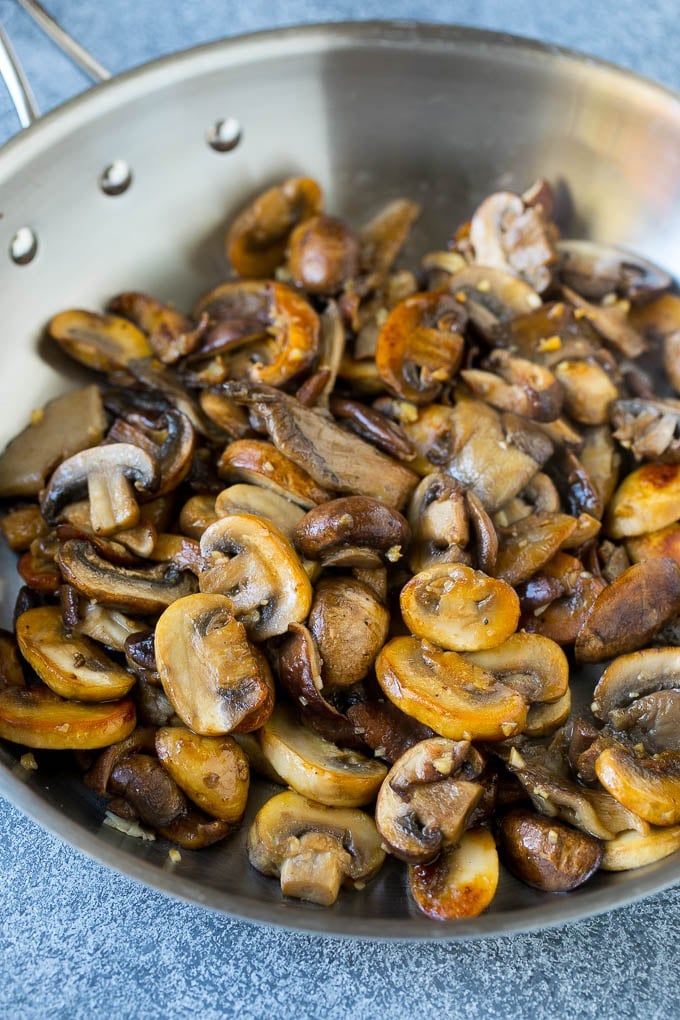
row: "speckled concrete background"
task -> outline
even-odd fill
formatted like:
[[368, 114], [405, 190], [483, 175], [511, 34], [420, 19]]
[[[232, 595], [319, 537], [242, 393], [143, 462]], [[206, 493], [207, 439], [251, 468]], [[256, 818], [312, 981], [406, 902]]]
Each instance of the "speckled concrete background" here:
[[[0, 1016], [12, 1020], [92, 1018], [258, 1017], [392, 1020], [413, 1014], [422, 1017], [524, 1018], [581, 1017], [671, 1018], [680, 1015], [680, 939], [680, 888], [604, 916], [545, 933], [451, 945], [388, 945], [321, 939], [243, 924], [165, 897], [100, 866], [50, 836], [8, 804], [0, 800]], [[319, 4], [306, 0], [251, 0], [247, 5], [216, 0], [111, 0], [104, 6], [88, 0], [44, 0], [45, 6], [114, 72], [169, 52], [230, 34], [308, 21], [366, 17], [414, 17], [510, 31], [589, 51], [680, 88], [676, 0], [658, 0], [641, 5], [633, 0], [514, 0], [461, 0], [457, 3], [359, 0]], [[0, 19], [25, 64], [43, 111], [86, 86], [86, 80], [42, 37], [14, 0], [0, 0]], [[0, 143], [18, 129], [9, 101], [0, 86]]]

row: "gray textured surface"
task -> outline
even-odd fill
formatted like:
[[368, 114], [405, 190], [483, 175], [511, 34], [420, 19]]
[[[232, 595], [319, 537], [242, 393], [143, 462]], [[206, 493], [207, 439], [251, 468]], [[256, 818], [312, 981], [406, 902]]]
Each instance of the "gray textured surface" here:
[[[459, 945], [391, 946], [317, 939], [250, 926], [170, 900], [92, 862], [52, 838], [6, 803], [0, 803], [0, 956], [3, 978], [0, 984], [0, 1017], [139, 1017], [230, 1016], [398, 1018], [414, 1012], [422, 1016], [517, 1017], [670, 1017], [680, 1015], [678, 926], [680, 893], [677, 889], [600, 918], [545, 933]], [[44, 0], [52, 13], [112, 70], [121, 70], [166, 52], [241, 31], [314, 20], [380, 16], [429, 18], [521, 33], [589, 51], [680, 88], [675, 0], [639, 5], [628, 0], [547, 4], [542, 0], [479, 0], [448, 5], [402, 0], [388, 6], [353, 0], [319, 5], [301, 0], [253, 1], [241, 8], [215, 0], [168, 0], [162, 5], [143, 0], [114, 0], [102, 7], [85, 0]], [[48, 109], [85, 86], [85, 80], [46, 42], [13, 0], [0, 0], [0, 17], [25, 64], [42, 109]], [[0, 89], [0, 142], [17, 130], [8, 99]]]

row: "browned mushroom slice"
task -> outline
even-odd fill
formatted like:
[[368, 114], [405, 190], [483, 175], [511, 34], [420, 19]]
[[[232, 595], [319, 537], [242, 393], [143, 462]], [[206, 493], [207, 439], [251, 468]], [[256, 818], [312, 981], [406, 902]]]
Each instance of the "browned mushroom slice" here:
[[605, 509], [601, 494], [578, 457], [570, 449], [557, 447], [554, 455], [546, 467], [546, 471], [553, 480], [569, 513], [577, 518], [584, 513], [600, 521]]
[[286, 632], [290, 624], [302, 622], [308, 615], [313, 600], [310, 581], [291, 543], [276, 526], [251, 514], [234, 514], [214, 522], [203, 534], [200, 543], [204, 564], [199, 580], [200, 591], [219, 594], [227, 598], [232, 614], [241, 619], [252, 639], [261, 640]]
[[181, 720], [196, 733], [207, 736], [219, 736], [238, 730], [245, 732], [259, 728], [273, 708], [273, 686], [268, 665], [262, 654], [248, 642], [244, 626], [232, 617], [230, 601], [219, 594], [195, 594], [177, 601], [161, 615], [155, 630], [155, 650], [157, 667], [164, 690]]
[[334, 294], [341, 290], [346, 283], [357, 275], [359, 267], [360, 244], [355, 234], [342, 220], [326, 215], [318, 215], [300, 222], [291, 233], [288, 244], [288, 267], [295, 284], [311, 294]]
[[351, 750], [339, 747], [299, 723], [288, 707], [279, 703], [260, 731], [259, 740], [264, 755], [281, 778], [300, 794], [322, 804], [335, 807], [358, 807], [372, 802], [387, 772], [384, 764]]
[[219, 518], [235, 514], [251, 514], [262, 518], [278, 527], [288, 539], [293, 540], [296, 527], [305, 516], [304, 511], [298, 504], [273, 491], [255, 485], [243, 484], [235, 484], [221, 491], [215, 499], [215, 511]]
[[412, 895], [419, 908], [430, 917], [439, 920], [460, 920], [479, 916], [491, 903], [495, 895], [499, 879], [499, 860], [493, 836], [488, 829], [480, 827], [464, 832], [457, 846], [445, 848], [435, 862], [409, 866], [409, 884]]
[[229, 281], [219, 285], [200, 299], [194, 310], [196, 317], [206, 312], [214, 322], [221, 323], [242, 317], [246, 313], [262, 321], [262, 331], [269, 335], [267, 346], [269, 353], [265, 360], [246, 361], [245, 377], [254, 382], [276, 386], [282, 384], [310, 367], [318, 353], [319, 339], [319, 319], [310, 304], [292, 288], [277, 282], [252, 280], [248, 281]]
[[151, 492], [157, 487], [159, 479], [158, 463], [145, 451], [129, 443], [113, 443], [81, 451], [62, 463], [53, 474], [41, 498], [41, 512], [48, 523], [55, 524], [64, 505], [87, 494], [90, 502], [90, 516], [93, 529], [97, 534], [110, 535], [121, 529], [133, 527], [139, 521], [139, 509], [134, 492]]
[[205, 529], [219, 518], [215, 510], [215, 496], [199, 494], [189, 498], [180, 511], [178, 522], [180, 533], [188, 537], [199, 541]]
[[155, 499], [175, 490], [186, 477], [191, 467], [195, 446], [195, 431], [188, 417], [177, 409], [169, 409], [157, 415], [130, 413], [126, 419], [120, 418], [115, 421], [107, 436], [107, 443], [130, 443], [146, 451], [157, 463], [160, 476], [158, 485], [155, 491]]
[[251, 430], [247, 415], [243, 408], [238, 405], [223, 394], [213, 390], [205, 389], [199, 395], [199, 402], [202, 412], [229, 437], [233, 439], [241, 439], [250, 434]]
[[249, 767], [247, 757], [232, 737], [212, 737], [198, 735], [183, 727], [164, 727], [157, 731], [155, 739], [156, 752], [162, 764], [180, 788], [195, 804], [209, 815], [233, 824], [240, 822], [245, 810], [249, 785]]
[[488, 650], [464, 653], [463, 658], [493, 675], [497, 679], [523, 696], [527, 702], [555, 702], [563, 697], [568, 688], [569, 670], [567, 659], [561, 648], [554, 642], [540, 635], [520, 632], [513, 634], [497, 647]]
[[409, 553], [409, 566], [416, 572], [440, 563], [469, 562], [469, 554], [466, 550], [470, 539], [469, 517], [465, 491], [458, 481], [440, 471], [436, 471], [424, 477], [415, 490], [410, 500], [408, 517], [413, 537]]
[[542, 634], [562, 645], [573, 643], [594, 602], [606, 585], [605, 581], [585, 570], [580, 560], [560, 551], [531, 582], [527, 582], [526, 594], [532, 584], [537, 594], [545, 585], [548, 595], [544, 598], [537, 597], [537, 603], [524, 612], [522, 627], [528, 631]]
[[204, 328], [204, 324], [194, 329], [187, 317], [173, 307], [165, 304], [144, 293], [138, 292], [123, 292], [112, 298], [108, 303], [108, 310], [128, 318], [147, 335], [150, 348], [164, 364], [172, 364], [193, 351], [199, 343]]
[[566, 239], [556, 242], [559, 256], [559, 277], [562, 282], [587, 299], [599, 301], [611, 294], [617, 294], [634, 302], [646, 304], [650, 299], [669, 289], [672, 281], [669, 275], [653, 263], [625, 249], [592, 241]]
[[72, 391], [55, 398], [31, 416], [31, 423], [10, 442], [0, 457], [0, 497], [19, 496], [37, 496], [44, 486], [48, 475], [58, 464], [82, 450], [100, 442], [103, 437], [107, 423], [99, 389], [93, 385]]
[[92, 641], [83, 635], [67, 633], [63, 624], [60, 606], [46, 606], [29, 610], [19, 616], [16, 622], [16, 633], [21, 653], [48, 687], [60, 696], [86, 702], [110, 701], [120, 698], [129, 692], [135, 681], [134, 675], [121, 668]]
[[512, 411], [538, 421], [554, 421], [561, 413], [564, 394], [562, 386], [550, 370], [525, 359], [513, 356], [503, 349], [495, 349], [485, 362], [485, 369], [465, 369], [459, 374], [474, 394], [498, 409]]
[[569, 302], [578, 310], [580, 309], [605, 340], [627, 357], [638, 357], [645, 349], [645, 344], [641, 335], [633, 326], [627, 316], [627, 311], [616, 304], [606, 306], [594, 305], [567, 287], [562, 287], [563, 293]]
[[643, 647], [667, 623], [680, 613], [680, 566], [672, 559], [654, 558], [631, 566], [602, 591], [593, 605], [578, 634], [575, 646], [576, 657], [581, 661], [593, 662], [613, 657]]
[[8, 687], [0, 691], [0, 737], [29, 747], [53, 750], [86, 750], [105, 747], [127, 737], [135, 727], [136, 719], [134, 703], [129, 699], [101, 704], [86, 704], [60, 698], [46, 687], [35, 685], [27, 688]]
[[640, 562], [653, 557], [671, 558], [680, 564], [680, 524], [675, 523], [648, 534], [628, 539], [625, 544], [625, 548], [632, 562]]
[[577, 520], [573, 517], [558, 513], [536, 513], [518, 521], [510, 527], [498, 529], [499, 547], [494, 573], [509, 584], [513, 586], [525, 581], [536, 573], [564, 546], [577, 527]]
[[676, 648], [647, 649], [618, 657], [606, 667], [595, 689], [591, 708], [595, 716], [605, 722], [609, 720], [612, 713], [617, 710], [626, 708], [637, 699], [654, 692], [675, 690], [680, 687], [680, 651]]
[[318, 805], [291, 790], [272, 797], [259, 811], [248, 834], [247, 849], [251, 865], [263, 874], [280, 877], [283, 894], [328, 906], [334, 903], [342, 884], [359, 888], [381, 868], [385, 857], [373, 819], [367, 814], [357, 809], [341, 809]]
[[322, 679], [331, 686], [350, 686], [367, 675], [387, 637], [391, 616], [372, 590], [360, 581], [347, 577], [329, 577], [321, 580], [316, 586], [308, 626], [317, 643], [322, 661]]
[[491, 578], [462, 564], [439, 564], [417, 574], [402, 589], [400, 603], [405, 623], [413, 633], [444, 648], [455, 651], [474, 651], [499, 645], [515, 631], [519, 618], [519, 600], [512, 588], [502, 580]]
[[418, 403], [427, 403], [437, 399], [445, 383], [449, 382], [461, 364], [464, 348], [464, 330], [467, 318], [463, 306], [451, 295], [439, 292], [421, 292], [405, 299], [390, 312], [380, 330], [375, 356], [377, 370], [389, 390], [397, 396]]
[[435, 735], [432, 729], [420, 723], [400, 710], [391, 701], [364, 701], [350, 706], [347, 711], [347, 716], [355, 731], [365, 744], [372, 749], [375, 755], [393, 764], [410, 748], [421, 741], [431, 738]]
[[404, 199], [398, 199], [389, 203], [374, 216], [360, 231], [361, 256], [360, 261], [362, 270], [380, 278], [387, 274], [408, 237], [412, 225], [420, 212], [420, 205]]
[[595, 771], [599, 780], [608, 792], [626, 808], [652, 824], [663, 826], [677, 825], [680, 821], [680, 753], [676, 751], [665, 751], [652, 757], [635, 756], [634, 752], [620, 744], [604, 749], [595, 762]]
[[10, 549], [15, 552], [23, 552], [28, 550], [34, 540], [45, 536], [49, 530], [38, 506], [31, 506], [19, 507], [9, 511], [0, 521], [0, 529]]
[[603, 506], [607, 504], [617, 486], [621, 457], [612, 437], [611, 430], [607, 424], [590, 428], [583, 429], [583, 446], [579, 454], [579, 458], [583, 468], [597, 492]]
[[158, 826], [158, 831], [161, 836], [187, 850], [199, 850], [211, 846], [225, 838], [230, 832], [232, 828], [231, 824], [223, 820], [207, 817], [198, 810], [189, 809], [186, 813], [180, 815], [166, 826]]
[[534, 288], [516, 276], [501, 269], [478, 265], [471, 265], [452, 276], [448, 286], [449, 290], [464, 307], [474, 325], [487, 339], [491, 339], [499, 326], [508, 322], [517, 316], [528, 313], [541, 306], [541, 299]]
[[651, 400], [634, 398], [629, 400], [617, 400], [610, 406], [610, 415], [612, 424], [615, 429], [614, 437], [639, 460], [646, 459], [667, 463], [680, 463], [680, 401], [670, 400]]
[[563, 696], [556, 701], [547, 703], [538, 702], [530, 705], [523, 731], [527, 736], [535, 738], [548, 736], [552, 734], [567, 722], [571, 714], [572, 702], [571, 692], [569, 687]]
[[680, 826], [653, 828], [645, 835], [632, 831], [625, 831], [604, 843], [604, 854], [600, 869], [606, 871], [623, 871], [636, 869], [662, 860], [680, 848]]
[[596, 872], [602, 861], [603, 855], [602, 843], [597, 839], [557, 821], [518, 807], [505, 816], [498, 827], [499, 849], [503, 862], [515, 876], [528, 885], [546, 892], [567, 892], [583, 884]]
[[414, 637], [397, 637], [384, 646], [376, 659], [376, 673], [379, 684], [387, 696], [403, 711], [443, 736], [453, 739], [501, 740], [521, 731], [527, 714], [527, 703], [523, 697], [488, 673], [454, 652], [444, 651]]
[[587, 425], [600, 425], [607, 422], [610, 404], [619, 397], [619, 390], [603, 367], [593, 359], [565, 360], [559, 362], [554, 368], [555, 378], [561, 386], [564, 394], [564, 408], [574, 421]]
[[[127, 638], [143, 629], [139, 620], [132, 618], [117, 610], [81, 598], [75, 593], [78, 601], [76, 621], [72, 621], [64, 616], [68, 629], [74, 633], [81, 634], [106, 647], [124, 653]], [[62, 590], [75, 591], [63, 585]]]
[[51, 319], [47, 327], [49, 335], [73, 358], [89, 368], [104, 372], [113, 372], [126, 366], [130, 360], [148, 357], [152, 354], [148, 339], [141, 330], [128, 320], [114, 315], [104, 315], [82, 310], [70, 310], [61, 313]]
[[0, 689], [10, 686], [20, 688], [25, 686], [25, 680], [22, 662], [15, 635], [11, 632], [0, 629]]
[[[658, 690], [634, 700], [630, 706], [613, 709], [610, 714], [610, 723], [615, 730], [625, 733], [629, 741], [636, 746], [641, 745], [648, 754], [653, 755], [666, 751], [680, 751], [680, 689], [675, 688], [670, 690]], [[680, 677], [675, 681], [680, 685]]]
[[647, 463], [626, 476], [612, 497], [607, 510], [606, 524], [609, 535], [614, 538], [637, 536], [658, 530], [678, 520], [680, 513], [680, 464], [666, 465]]
[[82, 594], [102, 604], [140, 615], [159, 613], [175, 600], [196, 590], [197, 584], [195, 578], [185, 572], [179, 572], [174, 565], [162, 564], [151, 567], [128, 568], [115, 565], [99, 556], [91, 543], [82, 539], [70, 539], [62, 544], [58, 554], [57, 561], [64, 579]]
[[418, 480], [412, 471], [376, 450], [372, 445], [349, 433], [327, 418], [304, 406], [279, 391], [264, 387], [248, 389], [228, 383], [228, 391], [237, 399], [253, 405], [263, 420], [269, 434], [277, 449], [309, 474], [320, 485], [332, 490], [374, 498], [398, 509], [403, 505]]
[[330, 492], [318, 485], [309, 473], [282, 453], [270, 443], [260, 440], [243, 439], [234, 441], [225, 448], [219, 459], [218, 470], [221, 477], [231, 480], [240, 480], [262, 486], [279, 494], [307, 509], [330, 499]]
[[270, 277], [283, 261], [290, 233], [297, 224], [319, 213], [322, 207], [322, 192], [316, 181], [307, 177], [292, 177], [260, 194], [241, 211], [230, 227], [226, 239], [227, 255], [238, 275], [245, 277]]
[[[295, 545], [305, 557], [325, 562], [329, 556], [343, 549], [356, 550], [356, 562], [344, 561], [347, 566], [379, 566], [382, 558], [389, 560], [397, 559], [409, 543], [409, 525], [401, 514], [375, 499], [363, 496], [349, 496], [330, 501], [309, 511], [298, 523], [293, 538]], [[378, 562], [374, 563], [375, 553], [379, 554]]]
[[433, 860], [443, 848], [458, 843], [472, 811], [482, 796], [482, 785], [477, 781], [483, 769], [483, 760], [467, 741], [457, 741], [434, 737], [414, 745], [396, 761], [380, 789], [375, 812], [376, 825], [385, 844], [394, 855], [409, 863], [426, 863]]
[[546, 218], [541, 205], [527, 206], [519, 195], [508, 192], [498, 192], [488, 196], [473, 214], [470, 225], [470, 242], [474, 250], [476, 264], [485, 267], [492, 267], [512, 272], [526, 280], [539, 292], [546, 290], [552, 281], [553, 273], [551, 266], [558, 260], [554, 244], [556, 231]]
[[180, 571], [189, 571], [198, 577], [203, 567], [200, 551], [199, 541], [180, 535], [163, 533], [158, 536], [148, 557], [151, 561], [156, 562], [172, 563]]
[[330, 399], [330, 411], [337, 420], [345, 421], [349, 427], [361, 437], [391, 456], [407, 462], [413, 459], [414, 453], [412, 445], [399, 425], [377, 410], [359, 402], [342, 397], [335, 396]]
[[116, 762], [111, 770], [107, 786], [107, 793], [124, 799], [141, 821], [153, 827], [165, 827], [187, 812], [188, 806], [186, 798], [172, 777], [156, 758], [148, 754], [132, 753]]
[[514, 748], [510, 753], [508, 767], [524, 787], [536, 809], [542, 814], [550, 818], [558, 818], [599, 839], [611, 839], [619, 832], [632, 829], [642, 832], [648, 832], [648, 824], [636, 814], [626, 808], [604, 790], [584, 787], [557, 773], [549, 766], [544, 755], [537, 759], [527, 761]]

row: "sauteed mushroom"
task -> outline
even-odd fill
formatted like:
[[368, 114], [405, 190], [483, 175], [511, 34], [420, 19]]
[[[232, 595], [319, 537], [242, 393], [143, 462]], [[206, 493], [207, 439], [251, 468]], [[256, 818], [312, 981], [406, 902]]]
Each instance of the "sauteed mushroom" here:
[[531, 886], [547, 892], [566, 892], [578, 887], [588, 880], [601, 865], [603, 857], [602, 843], [593, 837], [572, 828], [560, 822], [518, 807], [505, 816], [499, 826], [499, 847], [503, 861], [517, 878]]
[[149, 357], [152, 353], [147, 337], [131, 321], [114, 315], [105, 315], [79, 310], [64, 311], [50, 320], [48, 333], [71, 357], [88, 367], [103, 372], [112, 372], [126, 367], [131, 360]]
[[488, 829], [480, 827], [465, 832], [456, 846], [445, 848], [435, 862], [409, 866], [409, 882], [412, 895], [420, 909], [429, 916], [439, 920], [453, 920], [476, 917], [488, 907], [495, 895], [499, 879], [499, 861], [493, 836]]
[[346, 687], [361, 680], [367, 675], [387, 637], [390, 619], [389, 613], [371, 589], [359, 580], [341, 576], [324, 578], [317, 584], [309, 618], [309, 628], [317, 643], [323, 664], [321, 674], [325, 684]]
[[344, 284], [358, 274], [360, 247], [359, 240], [347, 225], [337, 218], [325, 215], [319, 215], [302, 221], [292, 232], [288, 245], [288, 268], [296, 285], [312, 294], [334, 294], [341, 290]]

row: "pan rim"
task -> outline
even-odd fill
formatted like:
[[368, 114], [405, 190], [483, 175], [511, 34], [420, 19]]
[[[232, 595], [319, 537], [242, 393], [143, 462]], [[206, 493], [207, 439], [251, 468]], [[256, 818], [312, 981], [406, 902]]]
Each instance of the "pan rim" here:
[[[75, 96], [11, 138], [0, 150], [0, 180], [80, 124], [145, 92], [163, 89], [182, 67], [181, 80], [257, 58], [287, 55], [304, 50], [317, 53], [322, 42], [328, 51], [382, 45], [459, 48], [469, 51], [501, 51], [541, 63], [560, 61], [598, 71], [637, 90], [642, 88], [677, 105], [680, 118], [680, 92], [631, 70], [577, 50], [513, 34], [435, 22], [395, 20], [368, 20], [314, 23], [267, 30], [221, 39], [169, 54], [128, 70]], [[370, 917], [342, 917], [287, 901], [282, 916], [272, 916], [277, 904], [202, 886], [200, 882], [161, 870], [158, 866], [110, 844], [51, 805], [3, 765], [0, 769], [0, 794], [40, 826], [99, 863], [173, 897], [240, 920], [318, 936], [394, 942], [474, 940], [550, 929], [620, 908], [676, 885], [680, 875], [639, 874], [617, 892], [612, 904], [612, 888], [597, 889], [561, 899], [559, 916], [546, 918], [544, 905], [485, 915], [466, 922], [455, 922], [455, 927], [415, 916], [393, 921]], [[409, 932], [395, 934], [389, 928], [405, 922]]]

